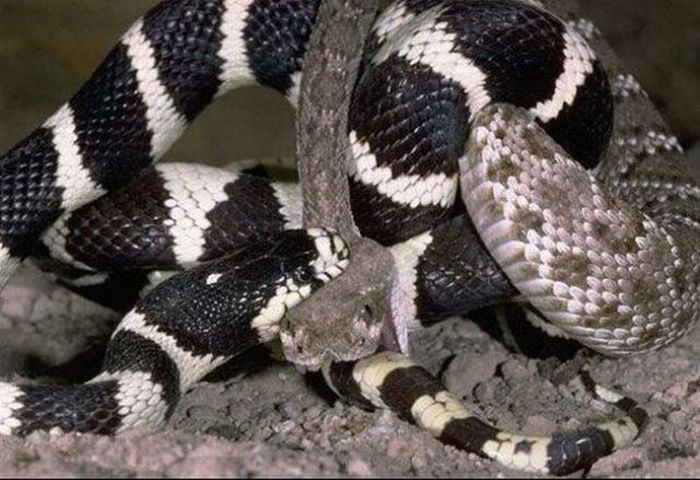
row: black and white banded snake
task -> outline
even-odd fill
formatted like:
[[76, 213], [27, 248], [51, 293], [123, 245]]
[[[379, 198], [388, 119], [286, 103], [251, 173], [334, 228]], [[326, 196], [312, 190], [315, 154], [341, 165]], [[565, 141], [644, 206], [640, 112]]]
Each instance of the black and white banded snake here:
[[[216, 22], [218, 13], [225, 12], [218, 27], [223, 31], [236, 31], [234, 27], [226, 27], [224, 21], [244, 22], [245, 10], [235, 11], [244, 4], [252, 4], [251, 11], [256, 10], [262, 16], [277, 8], [291, 16], [284, 33], [299, 33], [298, 29], [309, 29], [313, 11], [308, 6], [316, 2], [307, 2], [305, 15], [299, 15], [304, 2], [172, 2], [147, 16], [143, 23], [138, 24], [122, 39], [121, 46], [116, 48], [104, 68], [122, 68], [118, 70], [117, 79], [130, 79], [116, 86], [125, 90], [117, 92], [128, 100], [119, 105], [102, 105], [110, 114], [92, 120], [89, 116], [100, 113], [99, 94], [104, 94], [106, 90], [115, 86], [106, 85], [104, 79], [96, 75], [67, 106], [65, 107], [42, 128], [30, 136], [29, 142], [11, 151], [3, 161], [2, 191], [10, 193], [2, 200], [6, 205], [32, 201], [29, 213], [10, 210], [10, 215], [2, 219], [10, 218], [10, 222], [3, 226], [3, 246], [17, 256], [27, 255], [25, 251], [33, 234], [35, 239], [38, 231], [41, 231], [61, 211], [55, 207], [72, 208], [75, 204], [94, 196], [93, 191], [79, 192], [76, 187], [83, 183], [95, 191], [116, 189], [126, 178], [119, 178], [132, 173], [137, 164], [141, 165], [158, 156], [172, 139], [171, 133], [163, 125], [176, 130], [183, 128], [186, 121], [190, 121], [218, 89], [221, 89], [219, 74], [227, 75], [226, 60], [213, 66], [195, 65], [202, 76], [199, 80], [210, 89], [198, 91], [196, 94], [173, 88], [183, 85], [170, 83], [176, 75], [182, 75], [183, 63], [179, 63], [177, 55], [193, 55], [194, 52], [176, 48], [169, 50], [163, 41], [167, 33], [158, 30], [161, 17], [181, 14], [179, 10], [184, 3], [198, 6], [202, 16], [190, 16], [187, 21], [194, 21], [197, 28], [188, 31], [194, 34], [203, 32], [212, 33], [195, 22]], [[378, 72], [386, 70], [387, 72], [366, 75], [365, 80], [368, 85], [363, 97], [361, 83], [357, 95], [359, 99], [355, 108], [355, 118], [351, 112], [352, 137], [356, 161], [355, 175], [352, 177], [355, 190], [371, 190], [371, 186], [375, 187], [376, 200], [363, 201], [362, 205], [374, 203], [375, 209], [366, 208], [356, 210], [358, 224], [368, 226], [362, 231], [388, 244], [396, 243], [397, 240], [410, 236], [424, 229], [418, 221], [428, 217], [428, 225], [443, 216], [435, 206], [450, 203], [456, 193], [456, 160], [461, 155], [461, 145], [464, 143], [470, 111], [466, 107], [459, 107], [461, 98], [463, 105], [462, 81], [472, 81], [471, 75], [479, 72], [479, 67], [487, 71], [485, 78], [491, 78], [488, 68], [503, 68], [502, 65], [482, 65], [475, 59], [476, 68], [465, 57], [477, 54], [453, 51], [454, 43], [460, 39], [460, 28], [469, 22], [493, 22], [493, 11], [479, 8], [484, 2], [462, 2], [472, 5], [482, 16], [479, 20], [465, 20], [456, 27], [456, 18], [461, 7], [452, 4], [445, 12], [432, 8], [421, 11], [424, 7], [432, 7], [436, 2], [400, 2], [385, 13], [385, 16], [378, 21], [375, 34], [389, 38], [372, 58], [378, 59], [373, 69]], [[639, 291], [646, 295], [648, 287], [634, 285], [620, 271], [625, 270], [615, 266], [623, 261], [626, 273], [636, 257], [631, 253], [625, 259], [606, 255], [608, 246], [616, 251], [618, 244], [604, 245], [585, 244], [589, 255], [586, 258], [580, 258], [580, 251], [573, 248], [566, 249], [567, 241], [576, 243], [579, 234], [578, 228], [583, 228], [584, 233], [594, 226], [599, 229], [596, 233], [600, 235], [605, 222], [619, 223], [624, 218], [621, 215], [631, 215], [631, 220], [625, 221], [625, 225], [633, 225], [638, 215], [623, 209], [623, 214], [613, 213], [607, 218], [595, 209], [591, 210], [589, 218], [579, 224], [574, 221], [571, 224], [558, 224], [551, 220], [551, 213], [544, 213], [537, 219], [536, 211], [529, 207], [540, 202], [534, 200], [558, 187], [558, 201], [566, 199], [566, 192], [574, 192], [583, 182], [572, 183], [571, 188], [561, 189], [563, 182], [537, 184], [536, 182], [527, 185], [533, 189], [530, 190], [515, 180], [538, 178], [541, 172], [530, 175], [527, 172], [515, 175], [512, 169], [533, 170], [549, 165], [547, 162], [538, 162], [534, 167], [527, 163], [530, 159], [528, 155], [522, 157], [522, 162], [510, 163], [511, 153], [518, 151], [523, 144], [544, 160], [556, 156], [552, 152], [565, 156], [557, 147], [541, 141], [541, 137], [547, 138], [538, 132], [531, 133], [530, 127], [520, 127], [525, 140], [507, 136], [518, 129], [509, 125], [528, 122], [519, 118], [517, 112], [511, 112], [507, 107], [502, 107], [495, 114], [493, 110], [477, 115], [475, 121], [478, 127], [471, 131], [476, 142], [471, 142], [471, 149], [477, 150], [466, 158], [472, 159], [481, 157], [485, 163], [501, 161], [501, 157], [506, 157], [507, 167], [492, 168], [491, 170], [507, 171], [509, 175], [503, 178], [504, 186], [483, 187], [484, 181], [499, 183], [501, 178], [482, 179], [477, 175], [482, 170], [465, 164], [463, 169], [463, 185], [481, 185], [479, 188], [464, 188], [463, 191], [477, 197], [462, 196], [478, 228], [480, 220], [486, 229], [489, 221], [496, 225], [489, 230], [498, 234], [485, 237], [482, 230], [481, 234], [488, 249], [496, 257], [496, 261], [503, 267], [513, 283], [550, 321], [557, 323], [546, 314], [550, 312], [563, 322], [559, 327], [572, 327], [569, 333], [589, 335], [587, 344], [598, 349], [613, 349], [607, 353], [620, 353], [620, 350], [637, 351], [650, 346], [659, 346], [653, 343], [656, 338], [664, 339], [660, 343], [664, 343], [690, 327], [697, 308], [695, 308], [695, 291], [694, 272], [684, 272], [682, 265], [675, 265], [682, 272], [691, 275], [690, 279], [679, 279], [681, 286], [677, 288], [671, 284], [667, 290], [659, 293], [670, 298], [663, 308], [676, 309], [684, 315], [690, 310], [690, 317], [683, 319], [682, 329], [674, 330], [662, 322], [673, 315], [660, 312], [663, 316], [658, 323], [650, 322], [654, 328], [647, 329], [655, 335], [636, 334], [632, 329], [622, 332], [616, 330], [600, 328], [591, 334], [591, 328], [583, 328], [588, 318], [572, 318], [573, 316], [605, 317], [600, 306], [596, 302], [603, 302], [603, 307], [609, 308], [613, 304], [622, 318], [627, 312], [628, 296]], [[690, 174], [683, 171], [683, 165], [678, 166], [678, 173], [665, 169], [669, 178], [666, 182], [658, 182], [657, 173], [653, 169], [654, 162], [660, 161], [656, 157], [656, 150], [652, 154], [650, 150], [658, 149], [666, 163], [675, 155], [672, 151], [676, 146], [668, 135], [660, 130], [657, 135], [645, 139], [649, 143], [641, 145], [641, 149], [635, 147], [635, 144], [613, 144], [612, 150], [618, 149], [616, 158], [624, 158], [627, 162], [604, 164], [599, 168], [598, 177], [614, 179], [615, 189], [609, 186], [620, 197], [645, 208], [656, 216], [672, 223], [675, 221], [682, 224], [677, 228], [689, 230], [681, 234], [680, 238], [662, 239], [663, 241], [678, 241], [680, 245], [674, 248], [682, 252], [678, 256], [673, 249], [665, 255], [671, 255], [671, 262], [659, 262], [662, 265], [678, 263], [677, 257], [692, 259], [695, 254], [692, 245], [685, 244], [692, 233], [692, 201], [695, 201], [693, 186], [689, 180]], [[422, 106], [426, 111], [417, 126], [428, 131], [424, 136], [427, 140], [422, 140], [408, 155], [417, 152], [422, 156], [412, 160], [404, 155], [409, 148], [399, 140], [387, 141], [382, 136], [399, 135], [396, 129], [388, 128], [382, 122], [388, 122], [381, 116], [383, 110], [395, 125], [406, 125], [395, 118], [397, 107], [383, 104], [380, 98], [371, 96], [394, 86], [391, 82], [399, 82], [406, 96], [414, 95], [420, 99], [427, 99]], [[159, 375], [148, 380], [148, 375], [155, 372], [144, 370], [146, 366], [124, 364], [129, 349], [145, 340], [131, 337], [123, 346], [117, 341], [118, 333], [112, 345], [114, 364], [110, 365], [109, 360], [104, 368], [112, 374], [128, 370], [134, 385], [138, 384], [138, 388], [149, 388], [151, 386], [161, 386], [165, 389], [173, 387], [173, 378], [164, 378], [165, 365]], [[558, 260], [569, 264], [576, 260], [579, 268], [585, 268], [586, 258], [595, 267], [596, 262], [601, 262], [600, 271], [605, 273], [605, 280], [616, 283], [615, 288], [621, 289], [615, 300], [606, 295], [609, 285], [603, 282], [599, 285], [579, 284], [580, 278], [573, 278], [568, 285], [565, 280], [557, 278], [558, 281], [546, 281], [553, 268], [547, 267]], [[153, 327], [161, 322], [141, 319], [137, 312], [127, 317], [120, 328], [121, 337], [140, 336], [155, 344], [163, 345], [184, 333], [176, 330], [171, 331], [162, 326], [161, 328]], [[253, 76], [248, 79], [271, 85], [289, 94], [298, 78], [294, 79], [291, 73], [299, 62], [299, 51], [296, 51], [296, 56], [284, 57], [288, 62], [274, 62], [274, 65], [266, 65], [265, 68], [286, 68], [284, 73], [275, 72], [278, 77], [270, 77], [270, 71], [247, 71]], [[196, 278], [200, 278], [202, 283], [212, 288], [213, 284], [221, 286], [225, 279], [216, 276], [221, 274], [216, 271], [216, 263], [198, 270], [180, 280], [174, 280], [160, 288], [159, 292], [171, 292], [170, 298], [175, 298], [175, 292], [185, 297], [183, 292], [190, 288], [186, 282], [192, 281], [193, 292], [201, 287], [196, 285]], [[443, 175], [433, 173], [433, 177], [424, 183], [419, 175], [411, 182], [380, 166], [386, 164], [382, 156], [400, 158], [405, 163], [411, 163], [413, 166], [411, 171], [425, 174], [421, 169], [421, 162], [436, 162], [443, 165], [443, 170], [429, 170]], [[551, 61], [556, 58], [563, 62], [561, 55], [566, 45], [574, 50], [581, 47], [580, 56], [571, 60], [573, 69], [581, 68], [588, 74], [585, 67], [594, 65], [588, 51], [576, 42], [579, 37], [569, 32], [569, 37], [559, 32], [563, 38], [569, 38], [570, 43], [552, 41], [550, 55], [546, 60]], [[428, 193], [422, 209], [420, 203], [410, 211], [402, 222], [384, 222], [383, 215], [398, 211], [406, 194], [401, 188], [410, 185]], [[165, 349], [166, 355], [174, 358], [181, 354], [180, 363], [175, 362], [181, 373], [188, 371], [188, 363], [195, 355], [206, 356], [206, 353], [216, 353], [211, 344], [209, 350], [198, 350], [196, 346], [180, 342], [172, 345], [170, 350]], [[613, 90], [619, 103], [626, 101], [625, 99], [644, 100], [637, 86], [629, 77], [613, 77]], [[331, 262], [313, 271], [317, 277], [324, 268], [333, 274], [340, 273], [330, 264], [338, 261], [339, 252], [343, 253], [340, 241], [324, 240], [328, 238], [320, 232], [313, 232], [324, 245], [317, 249], [327, 254], [327, 246], [333, 247], [326, 257]], [[609, 200], [605, 195], [599, 195], [595, 188], [590, 195], [593, 198], [587, 202], [586, 191], [577, 192], [569, 199], [571, 205], [566, 205], [576, 212], [584, 211], [587, 203], [602, 208], [601, 203]], [[478, 207], [494, 203], [488, 198], [478, 196], [487, 194], [497, 195], [499, 199], [503, 199], [503, 207], [499, 209], [509, 217], [506, 220], [489, 220]], [[217, 44], [215, 38], [210, 43], [199, 45], [204, 50], [196, 53], [198, 59], [210, 59], [216, 57], [217, 62], [220, 58], [217, 56], [228, 50], [223, 49], [232, 46], [219, 38]], [[296, 302], [309, 293], [304, 280], [284, 284], [283, 289], [286, 291], [277, 294], [291, 304], [290, 295]], [[529, 21], [541, 15], [530, 7], [513, 7], [512, 2], [494, 2], [510, 12], [527, 12], [523, 17]], [[7, 386], [10, 398], [5, 405], [21, 404], [23, 410], [27, 404], [27, 400], [31, 395], [14, 390]], [[644, 222], [636, 234], [639, 236], [648, 229], [650, 237], [643, 245], [637, 242], [639, 248], [650, 248], [659, 236], [654, 229], [655, 225], [647, 226]], [[516, 218], [521, 222], [534, 222], [524, 231], [527, 235], [524, 239], [517, 236], [519, 232], [507, 228], [508, 222]], [[559, 96], [566, 95], [566, 88], [572, 88], [571, 84], [566, 84], [566, 78], [575, 83], [576, 73], [586, 78], [586, 73], [577, 72], [574, 74], [562, 66], [561, 76], [564, 84]], [[159, 310], [163, 307], [158, 303], [165, 300], [157, 300], [165, 295], [151, 297], [151, 300], [143, 302], [140, 314], [152, 309]], [[255, 57], [251, 46], [257, 41], [254, 36], [235, 39], [228, 38], [233, 43], [247, 40], [246, 51], [252, 60], [244, 59], [252, 63]], [[274, 238], [266, 240], [273, 245], [269, 246], [272, 256], [289, 245], [289, 241], [278, 242]], [[139, 135], [131, 145], [122, 131], [123, 126], [130, 128]], [[545, 272], [545, 280], [533, 281], [528, 275], [532, 271], [550, 270]], [[459, 245], [462, 249], [484, 249], [476, 244], [476, 237], [467, 229], [466, 232], [475, 244]], [[166, 89], [155, 93], [143, 87], [143, 82], [156, 80], [157, 88]], [[509, 455], [504, 447], [500, 460], [507, 464], [513, 463], [513, 446]], [[391, 30], [399, 25], [399, 22], [407, 22], [411, 28], [411, 35], [406, 32]], [[382, 231], [381, 225], [387, 224], [394, 230], [399, 225], [407, 230], [399, 233]], [[412, 92], [410, 89], [430, 85], [435, 89], [429, 95], [422, 91]], [[436, 55], [445, 54], [449, 58], [434, 62], [426, 52], [437, 52]], [[575, 170], [575, 166], [561, 162], [551, 169]], [[193, 243], [178, 243], [183, 237], [173, 236], [173, 245], [182, 245], [186, 251]], [[35, 188], [39, 190], [39, 197], [47, 202], [43, 204], [36, 204], [36, 197], [29, 199], [27, 193], [36, 194]], [[387, 194], [395, 200], [393, 205], [383, 208], [382, 202], [388, 203], [380, 194]], [[654, 278], [654, 270], [642, 269], [638, 272], [644, 278]], [[403, 293], [415, 299], [415, 284], [407, 287]], [[365, 110], [379, 107], [380, 111], [374, 113], [374, 125], [367, 118], [372, 118]], [[674, 194], [678, 194], [684, 200], [682, 208], [674, 205]], [[106, 153], [115, 153], [118, 161], [114, 162], [99, 156]], [[652, 318], [660, 313], [654, 311], [633, 313]], [[148, 55], [139, 58], [134, 52], [144, 52], [155, 56], [156, 62], [152, 58], [150, 65]], [[489, 89], [486, 94], [495, 100], [512, 100], [500, 97]], [[500, 275], [508, 295], [514, 293], [509, 283]], [[408, 75], [425, 76], [414, 84], [406, 78]], [[206, 361], [202, 360], [207, 369], [220, 360], [209, 358]], [[206, 68], [213, 68], [217, 76], [205, 78]], [[412, 239], [414, 245], [418, 242], [420, 247], [424, 248], [430, 245], [423, 236], [423, 245], [420, 245], [421, 240]], [[310, 255], [315, 247], [307, 242], [304, 255]], [[667, 271], [668, 265], [662, 273], [664, 278], [676, 278], [672, 272]], [[237, 253], [237, 260], [247, 258], [245, 248]], [[116, 169], [116, 164], [127, 162], [130, 168]], [[180, 392], [189, 384], [180, 378]], [[465, 27], [462, 35], [477, 35]], [[176, 220], [173, 230], [184, 226], [188, 222], [177, 223]], [[6, 420], [3, 425], [12, 428], [15, 422]], [[430, 429], [430, 419], [423, 419], [423, 425]], [[546, 27], [553, 29], [550, 34], [558, 29], [542, 20]], [[532, 98], [519, 99], [525, 107]], [[158, 65], [159, 73], [155, 74], [148, 70]], [[593, 154], [585, 151], [580, 158], [589, 158]], [[439, 239], [438, 230], [433, 235], [432, 243]], [[439, 395], [436, 391], [427, 397], [433, 400]], [[569, 174], [558, 173], [561, 179], [570, 178]], [[289, 268], [298, 269], [299, 265], [289, 262]], [[627, 237], [614, 239], [618, 243], [624, 243]], [[493, 263], [486, 255], [488, 262], [487, 268], [493, 268]], [[557, 92], [555, 82], [549, 87], [551, 91]], [[71, 188], [61, 191], [62, 186], [68, 185], [69, 178]], [[281, 28], [272, 21], [268, 28]], [[468, 310], [464, 305], [451, 306], [457, 310], [461, 308]], [[223, 356], [231, 346], [222, 346]], [[465, 264], [466, 271], [474, 268], [470, 263]], [[498, 242], [508, 243], [507, 248], [501, 248]], [[251, 302], [248, 305], [250, 309], [260, 308]], [[555, 220], [561, 218], [568, 220], [572, 217], [555, 216]], [[261, 293], [262, 298], [269, 298], [270, 293]], [[627, 119], [627, 126], [638, 127]], [[38, 178], [44, 183], [30, 184]], [[647, 269], [646, 258], [639, 256]], [[458, 220], [450, 222], [459, 224], [460, 228], [465, 228]], [[128, 120], [128, 125], [120, 125], [120, 121]], [[426, 266], [428, 274], [436, 270]], [[550, 465], [546, 466], [550, 471], [558, 471]], [[64, 251], [71, 258], [73, 253], [66, 249]], [[266, 24], [257, 25], [264, 32]], [[12, 413], [21, 409], [8, 407]], [[446, 51], [434, 46], [450, 47]], [[381, 149], [383, 140], [389, 147]], [[284, 40], [294, 40], [294, 36], [285, 37]], [[446, 136], [446, 133], [457, 136], [454, 139]], [[227, 81], [235, 83], [237, 79], [228, 78]], [[572, 151], [580, 147], [568, 145]], [[606, 291], [595, 292], [597, 286]], [[506, 147], [512, 150], [503, 156]], [[645, 178], [645, 171], [650, 171], [649, 178]], [[628, 173], [634, 180], [625, 180]], [[438, 104], [441, 107], [435, 111], [433, 105]], [[517, 243], [528, 245], [526, 247], [517, 247]], [[171, 399], [179, 393], [169, 393]], [[167, 357], [159, 360], [168, 364]], [[624, 112], [625, 104], [617, 110]], [[468, 70], [454, 70], [458, 66]], [[537, 143], [529, 137], [537, 136]], [[598, 248], [598, 256], [591, 255]], [[407, 272], [415, 277], [415, 270]], [[583, 295], [590, 302], [582, 302]], [[574, 98], [580, 98], [579, 93], [574, 93]], [[420, 311], [420, 305], [411, 307]], [[643, 303], [634, 298], [636, 305]], [[147, 351], [149, 347], [142, 347], [141, 351]], [[617, 208], [619, 200], [613, 199]], [[362, 364], [364, 367], [373, 368], [371, 365]], [[409, 67], [416, 67], [412, 74]], [[290, 65], [290, 57], [296, 64]], [[115, 136], [115, 132], [122, 132], [120, 136]], [[363, 220], [363, 214], [371, 218]], [[455, 2], [440, 2], [442, 5]], [[9, 420], [18, 420], [10, 415]], [[168, 320], [168, 322], [179, 322], [179, 320]], [[279, 52], [286, 56], [288, 51]], [[209, 221], [205, 214], [204, 223]], [[378, 148], [372, 142], [379, 142]], [[506, 37], [493, 34], [501, 39]], [[635, 246], [624, 245], [627, 249]], [[417, 263], [418, 255], [413, 254]], [[52, 230], [44, 238], [50, 237]], [[561, 311], [567, 312], [567, 315], [560, 314]], [[469, 73], [460, 77], [464, 71]], [[491, 276], [497, 275], [489, 270]], [[473, 97], [479, 100], [479, 94]], [[561, 105], [567, 104], [561, 99]], [[208, 188], [212, 182], [206, 182]], [[486, 302], [495, 300], [486, 298]], [[269, 328], [269, 322], [263, 322]], [[449, 402], [443, 402], [449, 408]], [[536, 240], [533, 240], [533, 235], [537, 235]], [[556, 275], [560, 270], [553, 270]], [[507, 122], [508, 128], [502, 126]], [[477, 450], [484, 446], [479, 444]], [[242, 60], [239, 57], [233, 62]], [[586, 147], [589, 141], [583, 142]], [[523, 467], [528, 465], [514, 464]], [[547, 173], [553, 177], [549, 169]], [[184, 347], [184, 351], [176, 351]], [[429, 411], [427, 407], [421, 411]], [[205, 294], [213, 295], [212, 291]], [[435, 104], [430, 102], [435, 98]], [[352, 118], [356, 119], [354, 126]], [[89, 150], [95, 147], [97, 151]], [[525, 209], [525, 214], [519, 209]], [[231, 281], [241, 281], [233, 278]], [[412, 29], [418, 28], [416, 33]], [[240, 64], [234, 68], [241, 68]], [[413, 292], [406, 292], [413, 288]], [[442, 313], [456, 313], [444, 311]], [[150, 333], [144, 334], [147, 329]], [[230, 285], [225, 290], [230, 290]]]

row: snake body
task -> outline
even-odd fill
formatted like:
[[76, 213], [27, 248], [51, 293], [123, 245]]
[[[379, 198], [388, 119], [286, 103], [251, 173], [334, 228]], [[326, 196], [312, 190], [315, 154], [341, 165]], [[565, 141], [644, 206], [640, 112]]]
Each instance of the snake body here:
[[[624, 130], [643, 127], [625, 108], [625, 101], [644, 102], [642, 93], [628, 76], [613, 76], [611, 86], [603, 66], [577, 29], [544, 10], [537, 2], [510, 0], [401, 0], [388, 7], [376, 20], [350, 108], [348, 168], [353, 216], [363, 234], [391, 247], [397, 264], [397, 287], [391, 296], [396, 318], [413, 326], [501, 301], [519, 292], [550, 326], [612, 356], [640, 352], [667, 344], [693, 326], [698, 310], [696, 219], [697, 181], [678, 153], [673, 138], [659, 130], [639, 152]], [[175, 0], [161, 2], [133, 25], [75, 96], [44, 124], [0, 159], [0, 276], [4, 283], [21, 259], [32, 254], [84, 285], [106, 278], [102, 271], [131, 270], [120, 279], [149, 278], [148, 271], [190, 269], [156, 286], [127, 313], [111, 340], [101, 375], [76, 388], [0, 384], [0, 433], [23, 434], [36, 429], [111, 433], [136, 425], [160, 425], [189, 386], [218, 365], [251, 345], [276, 338], [284, 313], [344, 270], [348, 254], [342, 238], [325, 230], [300, 230], [298, 195], [292, 187], [249, 176], [180, 165], [149, 168], [213, 98], [235, 87], [255, 83], [272, 87], [296, 102], [304, 49], [318, 5], [316, 0]], [[343, 396], [397, 411], [445, 441], [518, 468], [561, 474], [578, 469], [634, 439], [646, 418], [631, 400], [595, 386], [592, 393], [620, 406], [627, 415], [582, 431], [540, 439], [504, 433], [480, 421], [403, 356], [381, 353], [365, 360], [325, 366], [327, 381]], [[658, 176], [659, 161], [670, 156], [673, 162]], [[139, 290], [117, 306], [129, 309]]]
[[[301, 228], [301, 193], [296, 183], [276, 181], [253, 174], [264, 172], [260, 167], [251, 171], [233, 171], [195, 164], [163, 163], [152, 168], [128, 186], [61, 217], [43, 236], [32, 259], [47, 270], [58, 274], [64, 283], [82, 295], [116, 310], [128, 310], [143, 293], [174, 272], [187, 269], [245, 247], [249, 243], [262, 240], [268, 235]], [[485, 251], [469, 219], [462, 214], [440, 222], [435, 228], [390, 247], [396, 262], [399, 284], [396, 316], [405, 319], [410, 328], [427, 325], [454, 315], [508, 300], [517, 293], [495, 262]]]

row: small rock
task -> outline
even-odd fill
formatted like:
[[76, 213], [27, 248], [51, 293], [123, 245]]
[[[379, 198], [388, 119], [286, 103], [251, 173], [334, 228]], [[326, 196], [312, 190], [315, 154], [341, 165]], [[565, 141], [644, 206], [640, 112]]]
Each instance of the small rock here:
[[677, 411], [671, 412], [668, 416], [668, 420], [673, 424], [677, 425], [681, 425], [685, 424], [687, 420], [687, 417], [686, 413], [680, 410], [675, 410]]
[[282, 403], [278, 407], [278, 409], [283, 416], [288, 419], [295, 419], [299, 417], [303, 413], [303, 409], [299, 403], [290, 400]]
[[219, 424], [210, 427], [205, 430], [205, 433], [214, 436], [222, 438], [228, 440], [237, 440], [240, 436], [242, 432], [234, 426], [229, 424]]
[[443, 376], [445, 385], [449, 391], [458, 396], [463, 397], [470, 395], [476, 385], [489, 379], [495, 375], [497, 365], [504, 359], [494, 355], [485, 358], [482, 354], [475, 352], [467, 352], [459, 355], [452, 360], [449, 365]]
[[689, 382], [687, 388], [687, 392], [690, 396], [691, 395], [697, 392], [700, 392], [700, 379]]
[[284, 434], [289, 432], [296, 426], [295, 422], [291, 420], [289, 420], [276, 424], [273, 428], [273, 430], [278, 434]]
[[544, 436], [551, 435], [552, 432], [556, 430], [556, 423], [540, 415], [534, 415], [527, 418], [523, 427], [523, 431], [527, 432], [530, 435]]
[[688, 403], [690, 407], [696, 409], [700, 409], [700, 391], [697, 392], [692, 394], [688, 399]]
[[486, 404], [490, 403], [494, 400], [496, 389], [494, 382], [480, 382], [474, 389], [474, 393], [475, 401], [481, 404]]
[[396, 430], [396, 419], [394, 415], [389, 410], [384, 410], [376, 420], [372, 426], [368, 429], [367, 433], [372, 436], [393, 434]]
[[515, 379], [519, 380], [531, 377], [534, 372], [532, 366], [529, 367], [521, 362], [515, 359], [511, 359], [504, 362], [500, 364], [500, 370], [502, 374], [505, 379]]
[[373, 475], [372, 469], [361, 459], [353, 455], [348, 462], [346, 468], [348, 474], [352, 476], [361, 477], [369, 477]]
[[420, 470], [426, 468], [428, 464], [428, 461], [425, 455], [421, 453], [417, 453], [411, 457], [411, 463], [414, 470]]
[[218, 416], [216, 409], [208, 405], [195, 405], [187, 409], [186, 415], [191, 418], [208, 419], [217, 418]]
[[666, 389], [665, 394], [669, 400], [675, 403], [677, 401], [684, 397], [687, 387], [685, 384], [680, 383], [676, 383]]

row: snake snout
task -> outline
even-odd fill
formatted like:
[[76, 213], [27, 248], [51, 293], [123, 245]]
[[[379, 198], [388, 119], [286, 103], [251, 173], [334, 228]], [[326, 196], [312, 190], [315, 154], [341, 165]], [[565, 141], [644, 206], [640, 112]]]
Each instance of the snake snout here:
[[[311, 370], [318, 370], [326, 360], [351, 361], [363, 358], [376, 352], [382, 342], [385, 321], [377, 321], [384, 318], [384, 311], [364, 302], [353, 302], [352, 309], [345, 305], [339, 305], [340, 315], [325, 311], [303, 319], [296, 317], [292, 319], [285, 317], [281, 323], [280, 336], [284, 353], [287, 360], [306, 367]], [[337, 319], [344, 327], [338, 329], [336, 321]]]

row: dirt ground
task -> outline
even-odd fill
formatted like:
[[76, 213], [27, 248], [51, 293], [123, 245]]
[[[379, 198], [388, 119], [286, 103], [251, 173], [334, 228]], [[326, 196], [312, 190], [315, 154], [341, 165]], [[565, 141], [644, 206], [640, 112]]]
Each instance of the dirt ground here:
[[[259, 355], [247, 355], [222, 367], [186, 395], [164, 429], [154, 433], [134, 431], [112, 438], [76, 434], [54, 437], [39, 432], [24, 439], [0, 437], [0, 475], [5, 476], [306, 476], [520, 476], [490, 462], [442, 445], [427, 434], [384, 411], [367, 412], [334, 400], [313, 378], [306, 380], [291, 366], [269, 361]], [[553, 358], [538, 360], [512, 353], [469, 320], [448, 320], [414, 336], [412, 343], [418, 360], [435, 373], [440, 372], [447, 386], [488, 420], [505, 429], [543, 435], [558, 429], [580, 428], [609, 414], [584, 393], [574, 371]], [[622, 476], [696, 476], [700, 471], [700, 329], [665, 350], [643, 357], [623, 360], [589, 359], [593, 377], [607, 385], [614, 385], [644, 403], [652, 417], [647, 429], [633, 446], [598, 462], [589, 474], [595, 477]], [[50, 365], [61, 362], [84, 349], [86, 337], [106, 333], [115, 315], [52, 285], [33, 269], [24, 269], [3, 294], [0, 325], [3, 337], [0, 373], [18, 380], [11, 372], [32, 372], [30, 358], [37, 356]]]
[[[168, 424], [159, 432], [134, 431], [112, 438], [87, 435], [49, 436], [40, 432], [25, 439], [0, 438], [0, 476], [163, 477], [200, 476], [396, 476], [407, 477], [522, 476], [489, 462], [445, 446], [387, 412], [367, 412], [337, 401], [312, 378], [301, 377], [294, 368], [253, 353], [220, 368], [184, 397]], [[4, 150], [56, 108], [72, 92], [116, 38], [149, 1], [106, 2], [67, 0], [4, 0], [0, 5], [0, 58], [8, 75], [0, 74], [0, 150]], [[582, 392], [573, 361], [541, 360], [514, 353], [471, 321], [453, 318], [412, 337], [417, 360], [442, 377], [450, 389], [497, 427], [539, 435], [584, 426], [611, 413]], [[700, 328], [696, 330], [670, 347], [647, 356], [621, 360], [594, 358], [587, 360], [594, 377], [605, 384], [615, 386], [642, 402], [652, 418], [635, 445], [598, 462], [589, 473], [593, 477], [695, 477], [700, 475]], [[698, 20], [700, 3], [695, 0], [609, 2], [585, 0], [597, 23], [629, 52], [635, 52], [634, 71], [661, 101], [688, 145], [698, 138], [700, 86], [696, 55], [700, 48]], [[31, 268], [24, 268], [0, 296], [0, 375], [3, 379], [24, 380], [42, 364], [55, 365], [84, 350], [88, 338], [108, 333], [114, 314], [71, 295]], [[172, 159], [220, 162], [262, 154], [283, 155], [292, 152], [291, 111], [266, 92], [248, 91], [216, 105], [175, 147]], [[237, 111], [243, 128], [231, 130], [227, 111]], [[77, 366], [90, 369], [95, 361], [87, 358]], [[48, 22], [50, 28], [35, 28], [37, 22]], [[649, 5], [665, 5], [657, 13]]]

